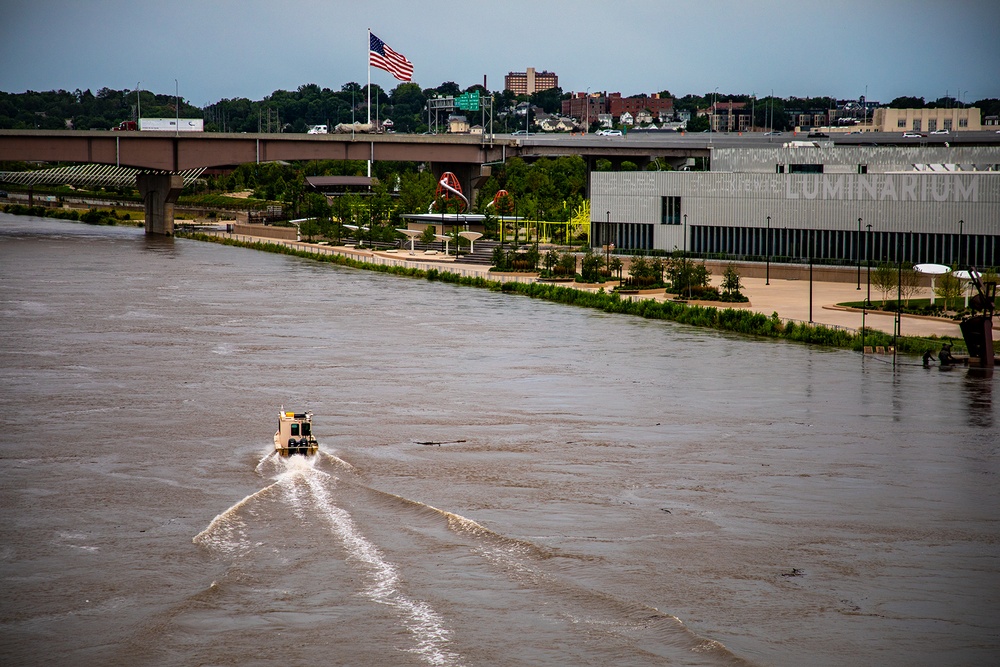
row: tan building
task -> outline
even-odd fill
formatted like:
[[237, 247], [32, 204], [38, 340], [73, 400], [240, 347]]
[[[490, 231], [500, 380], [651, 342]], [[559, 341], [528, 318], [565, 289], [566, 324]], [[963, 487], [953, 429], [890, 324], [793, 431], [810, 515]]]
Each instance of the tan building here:
[[511, 90], [516, 95], [530, 95], [536, 92], [553, 88], [558, 87], [558, 76], [554, 73], [546, 71], [536, 72], [534, 68], [530, 67], [524, 72], [510, 72], [505, 77], [505, 89]]
[[982, 129], [980, 108], [936, 108], [910, 109], [876, 108], [874, 112], [872, 123], [875, 131], [888, 132], [912, 132], [925, 133], [946, 130], [950, 132], [961, 131], [974, 131]]
[[709, 107], [708, 114], [712, 130], [718, 132], [749, 131], [752, 121], [751, 115], [745, 111], [746, 103], [740, 102], [718, 102]]

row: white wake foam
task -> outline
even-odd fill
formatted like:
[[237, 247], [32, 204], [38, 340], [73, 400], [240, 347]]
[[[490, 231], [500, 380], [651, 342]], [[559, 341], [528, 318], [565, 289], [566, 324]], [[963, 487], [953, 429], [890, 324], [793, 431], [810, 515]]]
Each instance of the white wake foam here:
[[[248, 496], [216, 517], [193, 541], [232, 557], [243, 556], [253, 548], [246, 535], [246, 526], [238, 512], [255, 499], [275, 490], [280, 490], [282, 498], [301, 521], [319, 517], [326, 520], [332, 531], [342, 542], [349, 556], [364, 574], [364, 595], [375, 602], [393, 608], [400, 613], [403, 623], [416, 639], [416, 647], [410, 650], [430, 665], [456, 667], [462, 664], [461, 656], [449, 648], [450, 634], [441, 616], [426, 602], [412, 599], [399, 591], [400, 579], [396, 567], [385, 559], [378, 547], [363, 536], [348, 512], [334, 503], [328, 491], [338, 478], [315, 468], [318, 457], [296, 456], [285, 458], [270, 454], [261, 459], [255, 468], [259, 474], [272, 465], [277, 471], [274, 483]], [[336, 461], [350, 468], [346, 462], [331, 456]]]

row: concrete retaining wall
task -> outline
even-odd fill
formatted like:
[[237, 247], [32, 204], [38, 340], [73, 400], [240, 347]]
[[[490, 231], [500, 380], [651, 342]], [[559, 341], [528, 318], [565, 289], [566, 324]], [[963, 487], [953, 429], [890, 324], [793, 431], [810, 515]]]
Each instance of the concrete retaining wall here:
[[263, 237], [289, 241], [297, 241], [297, 227], [280, 227], [265, 225], [248, 224], [238, 222], [233, 225], [233, 233], [241, 235]]

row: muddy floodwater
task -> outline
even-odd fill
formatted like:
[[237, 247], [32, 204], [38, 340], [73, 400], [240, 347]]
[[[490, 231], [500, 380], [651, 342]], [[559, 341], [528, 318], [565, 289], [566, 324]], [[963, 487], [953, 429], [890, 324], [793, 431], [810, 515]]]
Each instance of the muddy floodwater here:
[[[987, 665], [1000, 656], [1000, 435], [995, 380], [964, 369], [923, 368], [912, 358], [897, 366], [846, 352], [722, 333], [182, 239], [151, 239], [138, 229], [101, 227], [0, 215], [0, 663], [7, 665], [400, 665], [487, 666], [606, 665]], [[277, 460], [270, 450], [280, 408], [313, 412], [319, 455]]]

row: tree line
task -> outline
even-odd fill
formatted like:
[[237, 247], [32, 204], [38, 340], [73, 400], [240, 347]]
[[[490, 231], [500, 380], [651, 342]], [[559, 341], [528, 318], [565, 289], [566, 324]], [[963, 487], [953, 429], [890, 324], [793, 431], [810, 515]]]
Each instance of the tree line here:
[[[95, 94], [88, 90], [11, 93], [0, 92], [0, 129], [110, 129], [122, 121], [145, 117], [204, 117], [206, 131], [233, 132], [304, 132], [312, 125], [368, 121], [369, 86], [349, 81], [336, 90], [308, 83], [293, 91], [277, 90], [261, 100], [242, 98], [223, 99], [199, 109], [173, 94], [161, 94], [139, 88], [118, 90], [102, 88]], [[396, 131], [409, 133], [429, 131], [426, 107], [428, 98], [456, 96], [466, 92], [477, 92], [493, 101], [495, 132], [504, 132], [521, 127], [512, 112], [516, 104], [526, 101], [548, 113], [559, 114], [562, 101], [570, 96], [559, 87], [519, 97], [509, 90], [489, 91], [480, 84], [463, 88], [450, 80], [432, 88], [422, 88], [416, 83], [401, 83], [388, 91], [376, 84], [370, 84], [372, 119], [391, 120]], [[837, 101], [830, 97], [757, 97], [753, 95], [709, 92], [701, 95], [689, 94], [675, 99], [675, 110], [692, 112], [692, 122], [708, 120], [695, 118], [696, 110], [708, 108], [713, 102], [744, 102], [753, 114], [756, 127], [791, 128], [794, 114], [836, 108]], [[1000, 115], [1000, 99], [984, 99], [968, 104], [946, 96], [928, 102], [922, 97], [898, 97], [887, 104], [892, 108], [945, 108], [974, 106], [981, 109], [983, 116]], [[476, 112], [469, 112], [471, 122], [477, 122]], [[659, 95], [673, 97], [667, 89]]]
[[529, 96], [517, 96], [508, 90], [490, 92], [479, 84], [463, 89], [453, 82], [445, 82], [434, 88], [421, 88], [417, 83], [401, 83], [388, 92], [377, 84], [363, 85], [348, 81], [338, 91], [308, 83], [293, 91], [277, 90], [259, 101], [246, 98], [222, 99], [201, 109], [172, 94], [160, 94], [138, 88], [117, 90], [103, 87], [95, 94], [88, 90], [11, 93], [0, 92], [0, 129], [107, 130], [126, 120], [135, 120], [139, 117], [204, 117], [206, 131], [231, 132], [305, 132], [311, 125], [367, 122], [370, 93], [372, 120], [391, 120], [397, 132], [428, 132], [427, 100], [433, 97], [457, 96], [464, 92], [477, 92], [493, 100], [495, 132], [503, 132], [518, 127], [510, 112], [518, 102], [528, 101], [550, 113], [556, 113], [564, 96], [561, 89], [542, 91]]

